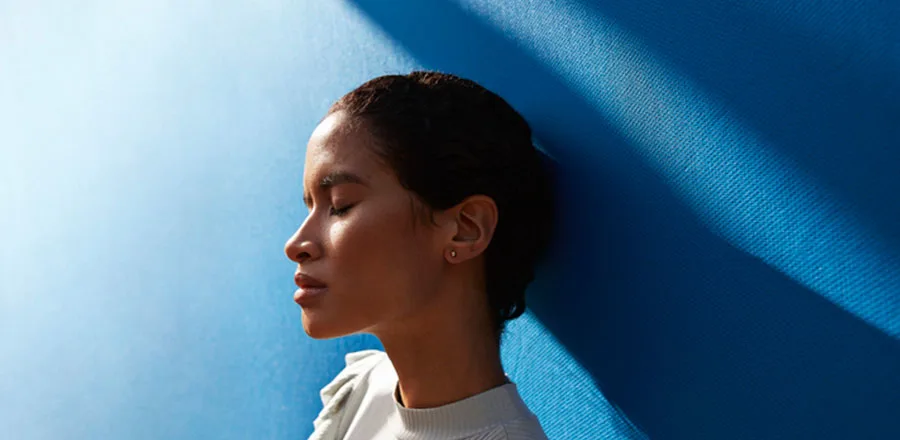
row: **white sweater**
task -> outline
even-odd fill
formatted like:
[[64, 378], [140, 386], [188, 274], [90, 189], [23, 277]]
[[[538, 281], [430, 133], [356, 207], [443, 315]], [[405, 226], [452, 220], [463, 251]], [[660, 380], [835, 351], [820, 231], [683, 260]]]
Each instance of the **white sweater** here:
[[399, 403], [398, 376], [385, 352], [378, 350], [362, 350], [345, 355], [346, 367], [320, 392], [323, 408], [313, 423], [315, 428], [310, 440], [363, 440], [397, 439], [460, 440], [547, 440], [536, 417], [527, 407], [519, 395], [515, 384], [510, 382], [462, 400], [434, 408], [420, 409], [406, 408]]

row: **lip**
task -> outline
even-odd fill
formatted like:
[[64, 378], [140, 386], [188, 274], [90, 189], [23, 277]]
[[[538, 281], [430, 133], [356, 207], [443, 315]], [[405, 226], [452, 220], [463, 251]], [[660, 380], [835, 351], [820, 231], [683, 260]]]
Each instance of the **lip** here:
[[327, 287], [309, 287], [303, 288], [301, 287], [296, 290], [293, 297], [295, 302], [296, 303], [301, 306], [308, 306], [323, 296], [327, 291]]
[[297, 304], [302, 306], [311, 304], [311, 301], [313, 301], [325, 294], [328, 289], [327, 285], [323, 282], [313, 277], [299, 272], [295, 274], [295, 284], [299, 287], [294, 294], [294, 300]]

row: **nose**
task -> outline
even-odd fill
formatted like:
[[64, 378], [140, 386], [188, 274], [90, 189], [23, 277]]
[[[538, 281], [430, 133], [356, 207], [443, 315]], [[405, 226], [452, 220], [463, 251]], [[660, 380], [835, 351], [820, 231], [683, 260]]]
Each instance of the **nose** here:
[[308, 223], [309, 217], [302, 226], [289, 238], [285, 245], [285, 254], [290, 260], [298, 264], [315, 260], [321, 257], [321, 249], [308, 232], [309, 227]]

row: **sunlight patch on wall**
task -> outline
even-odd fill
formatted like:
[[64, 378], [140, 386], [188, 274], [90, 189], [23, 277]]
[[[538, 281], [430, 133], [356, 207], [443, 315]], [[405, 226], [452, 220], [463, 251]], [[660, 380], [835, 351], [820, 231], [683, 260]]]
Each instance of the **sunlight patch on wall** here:
[[[543, 420], [552, 420], [553, 424], [543, 423], [549, 438], [571, 438], [568, 432], [554, 433], [553, 429], [564, 429], [568, 426], [578, 426], [588, 419], [600, 425], [592, 432], [604, 434], [604, 438], [642, 440], [648, 438], [623, 415], [619, 409], [611, 404], [597, 387], [592, 377], [568, 351], [530, 311], [526, 311], [522, 316], [508, 323], [501, 349], [504, 368], [510, 378], [519, 385], [521, 394], [532, 412], [542, 415]], [[579, 402], [577, 407], [572, 406], [572, 402]]]
[[[570, 87], [596, 108], [711, 230], [735, 246], [752, 255], [893, 337], [900, 337], [900, 256], [878, 236], [866, 228], [851, 206], [829, 193], [811, 176], [740, 119], [727, 106], [666, 63], [635, 36], [579, 4], [568, 2], [530, 2], [498, 8], [483, 0], [459, 0], [463, 8], [501, 30], [534, 57], [560, 76]], [[513, 12], [527, 7], [531, 20], [519, 20]], [[543, 26], [547, 23], [565, 23], [565, 26]]]

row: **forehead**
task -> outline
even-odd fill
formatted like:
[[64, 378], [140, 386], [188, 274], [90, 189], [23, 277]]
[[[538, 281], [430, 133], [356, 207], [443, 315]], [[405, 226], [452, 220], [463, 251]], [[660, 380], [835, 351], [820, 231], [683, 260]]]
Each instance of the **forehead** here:
[[307, 145], [304, 172], [304, 180], [307, 185], [312, 181], [334, 171], [344, 171], [351, 172], [365, 178], [371, 178], [380, 171], [381, 167], [378, 158], [372, 150], [373, 140], [368, 132], [359, 121], [354, 120], [342, 112], [336, 112], [323, 119], [313, 132]]

